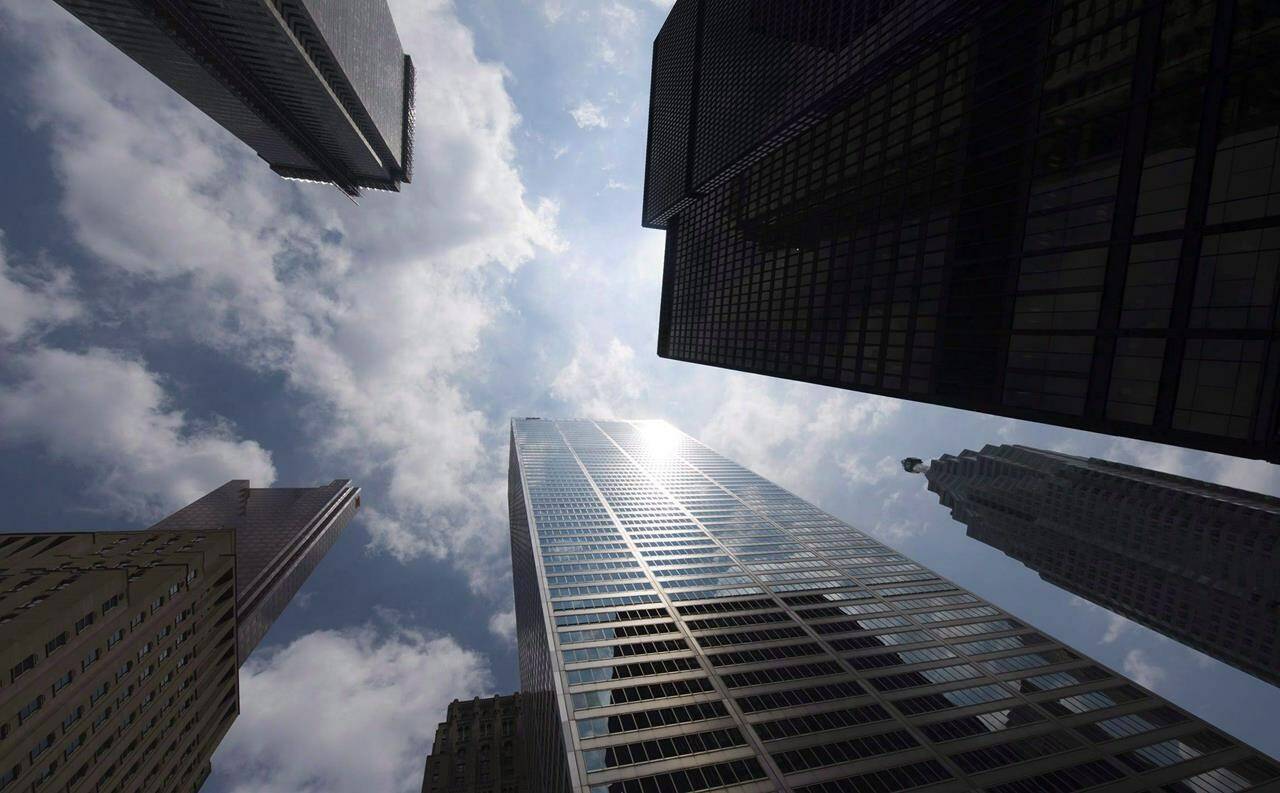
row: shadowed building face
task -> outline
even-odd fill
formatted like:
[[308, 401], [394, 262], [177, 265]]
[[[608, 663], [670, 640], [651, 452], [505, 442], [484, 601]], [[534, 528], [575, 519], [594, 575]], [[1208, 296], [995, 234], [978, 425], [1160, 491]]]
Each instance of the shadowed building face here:
[[1230, 454], [1280, 461], [1277, 385], [1280, 371], [1280, 106], [1271, 87], [1272, 54], [1280, 45], [1280, 8], [1257, 0], [1188, 4], [1163, 0], [1039, 3], [916, 0], [894, 3], [678, 0], [655, 42], [643, 222], [667, 232], [658, 350], [665, 357]]
[[359, 490], [343, 479], [317, 488], [250, 488], [247, 481], [234, 480], [143, 531], [112, 533], [0, 534], [0, 729], [0, 791], [195, 791], [210, 773], [210, 758], [239, 711], [238, 669], [334, 542], [359, 505]]

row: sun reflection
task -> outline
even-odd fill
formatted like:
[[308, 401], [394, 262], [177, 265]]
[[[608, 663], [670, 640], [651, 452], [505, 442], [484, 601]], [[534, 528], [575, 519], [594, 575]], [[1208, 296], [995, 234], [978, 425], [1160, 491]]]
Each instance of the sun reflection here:
[[664, 421], [650, 421], [642, 424], [639, 429], [645, 445], [645, 451], [650, 455], [657, 458], [666, 459], [674, 456], [682, 439], [682, 434]]

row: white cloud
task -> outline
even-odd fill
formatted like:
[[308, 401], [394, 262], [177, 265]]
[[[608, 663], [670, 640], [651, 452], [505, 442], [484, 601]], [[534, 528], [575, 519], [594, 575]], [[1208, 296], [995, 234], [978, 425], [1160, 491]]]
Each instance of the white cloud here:
[[708, 422], [696, 436], [713, 448], [766, 477], [792, 488], [806, 488], [821, 479], [817, 474], [828, 469], [838, 469], [849, 461], [844, 455], [854, 438], [878, 432], [885, 427], [901, 408], [900, 401], [877, 396], [825, 389], [805, 384], [783, 382], [755, 376], [737, 374], [724, 378], [725, 387], [716, 397], [716, 408]]
[[602, 109], [591, 101], [584, 99], [568, 111], [579, 128], [586, 129], [605, 128], [609, 127], [609, 122]]
[[0, 232], [0, 344], [17, 342], [30, 333], [74, 319], [82, 313], [82, 307], [78, 301], [71, 283], [71, 272], [63, 268], [45, 267], [20, 269], [11, 264]]
[[492, 682], [484, 659], [447, 636], [431, 636], [392, 622], [387, 625], [308, 633], [282, 648], [260, 648], [240, 671], [241, 714], [214, 757], [213, 766], [228, 775], [233, 793], [406, 793], [420, 789], [424, 759], [430, 748], [435, 729], [451, 699], [486, 694]]
[[910, 539], [920, 536], [924, 531], [924, 527], [917, 522], [906, 520], [899, 520], [895, 521], [882, 521], [877, 523], [868, 532], [888, 545], [896, 545]]
[[555, 376], [550, 389], [553, 396], [571, 406], [574, 415], [598, 419], [619, 418], [645, 418], [634, 414], [646, 390], [645, 379], [635, 366], [635, 351], [616, 337], [602, 343], [591, 337], [583, 336], [576, 347], [574, 356]]
[[516, 631], [516, 618], [514, 609], [508, 609], [508, 610], [496, 613], [489, 619], [489, 629], [491, 633], [509, 642], [514, 642]]
[[1119, 637], [1133, 627], [1133, 623], [1123, 616], [1115, 614], [1109, 614], [1108, 619], [1107, 627], [1100, 641], [1104, 644], [1114, 643]]
[[[399, 194], [369, 193], [354, 207], [332, 189], [277, 179], [251, 151], [59, 8], [13, 3], [0, 11], [0, 35], [21, 30], [32, 64], [23, 78], [36, 110], [31, 120], [48, 133], [70, 233], [103, 275], [123, 285], [129, 303], [114, 308], [147, 330], [214, 349], [265, 375], [281, 376], [298, 397], [299, 414], [314, 424], [315, 450], [341, 475], [386, 480], [387, 492], [368, 494], [381, 512], [365, 518], [373, 547], [404, 559], [424, 554], [451, 557], [481, 589], [501, 589], [506, 565], [504, 462], [489, 421], [472, 403], [466, 380], [485, 363], [479, 340], [509, 310], [502, 293], [511, 273], [539, 252], [562, 252], [555, 201], [527, 196], [515, 162], [513, 134], [521, 120], [506, 89], [503, 66], [478, 59], [472, 36], [446, 0], [401, 0], [393, 6], [401, 39], [419, 65], [418, 116], [415, 182]], [[99, 447], [99, 465], [112, 470], [120, 453]], [[84, 436], [65, 437], [60, 455], [78, 457], [70, 443]]]
[[113, 510], [137, 519], [153, 518], [191, 501], [231, 479], [250, 479], [255, 486], [269, 486], [276, 477], [270, 454], [254, 441], [237, 439], [231, 427], [218, 423], [201, 427], [189, 420], [182, 411], [174, 409], [160, 381], [140, 361], [100, 348], [77, 353], [53, 349], [42, 349], [18, 356], [13, 363], [18, 381], [0, 397], [0, 442], [39, 444], [54, 456], [91, 472], [97, 500]]
[[1133, 649], [1126, 654], [1123, 664], [1123, 669], [1126, 674], [1141, 686], [1148, 688], [1155, 688], [1166, 676], [1165, 670], [1148, 659], [1144, 651], [1139, 649]]
[[891, 456], [884, 456], [874, 463], [869, 463], [860, 456], [852, 456], [839, 464], [840, 468], [851, 482], [862, 484], [876, 485], [905, 473], [899, 461]]

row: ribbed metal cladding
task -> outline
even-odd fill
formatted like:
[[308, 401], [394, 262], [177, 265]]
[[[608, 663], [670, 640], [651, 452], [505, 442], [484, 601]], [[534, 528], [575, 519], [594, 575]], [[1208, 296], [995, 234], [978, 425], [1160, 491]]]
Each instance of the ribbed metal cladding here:
[[969, 535], [1024, 563], [1046, 580], [1271, 683], [1280, 686], [1280, 499], [1134, 466], [1025, 447], [988, 445], [981, 450], [944, 456], [930, 464], [926, 474], [929, 486]]
[[679, 0], [654, 45], [644, 225], [668, 229], [658, 349], [664, 357], [1280, 463], [1280, 105], [1270, 100], [1271, 53], [1280, 47], [1280, 8], [1252, 1], [1177, 3], [1157, 0], [1033, 3]]
[[513, 421], [510, 496], [522, 682], [534, 684], [547, 709], [527, 726], [537, 751], [562, 751], [542, 763], [568, 766], [567, 779], [542, 771], [541, 781], [579, 793], [641, 793], [648, 790], [805, 791], [983, 790], [1006, 793], [1058, 790], [1141, 791], [1272, 790], [1280, 781], [1275, 762], [1048, 636], [660, 422], [518, 419]]

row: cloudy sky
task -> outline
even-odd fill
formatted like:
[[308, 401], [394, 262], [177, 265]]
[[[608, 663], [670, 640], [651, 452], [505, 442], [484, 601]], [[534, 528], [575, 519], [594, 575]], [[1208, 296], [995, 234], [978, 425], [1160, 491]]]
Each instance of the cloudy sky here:
[[1280, 707], [1280, 691], [1044, 584], [1028, 571], [972, 540], [895, 460], [1008, 441], [1097, 455], [1280, 495], [1280, 473], [1268, 465], [659, 360], [655, 352], [663, 237], [639, 227], [650, 42], [670, 4], [656, 0], [405, 0], [393, 4], [400, 33], [419, 70], [416, 182], [400, 195], [368, 194], [356, 207], [335, 190], [278, 180], [250, 151], [48, 1], [0, 0], [0, 174], [0, 471], [13, 530], [138, 528], [231, 478], [296, 486], [349, 476], [365, 488], [360, 514], [242, 672], [242, 714], [215, 758], [209, 793], [416, 791], [435, 725], [449, 699], [514, 690], [517, 684], [505, 502], [507, 418], [523, 415], [662, 418], [1275, 756], [1280, 736], [1267, 721]]

